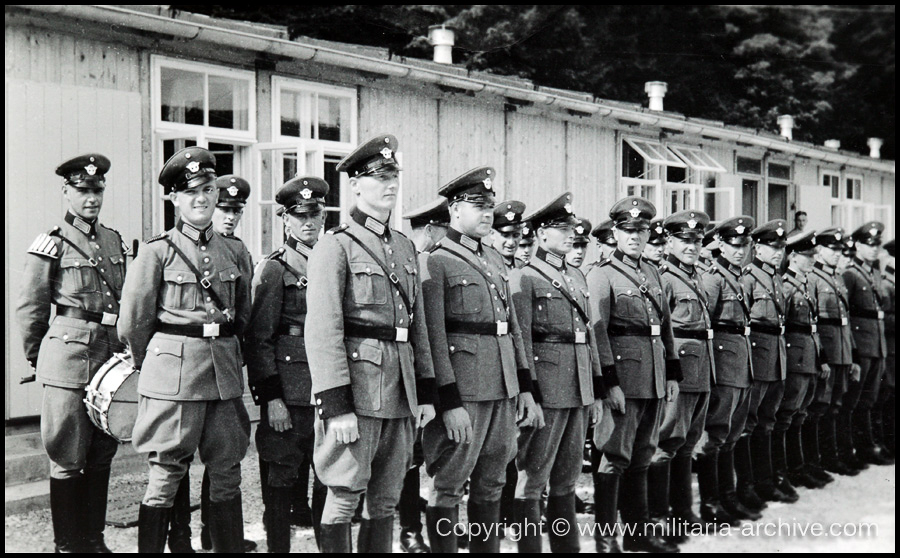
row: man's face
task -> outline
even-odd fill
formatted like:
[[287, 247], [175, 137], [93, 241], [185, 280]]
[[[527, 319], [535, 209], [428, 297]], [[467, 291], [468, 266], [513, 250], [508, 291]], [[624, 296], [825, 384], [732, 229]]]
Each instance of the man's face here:
[[795, 222], [796, 228], [800, 230], [804, 229], [808, 221], [808, 216], [805, 214], [801, 214], [795, 217]]
[[856, 249], [857, 257], [863, 261], [868, 263], [872, 263], [877, 259], [880, 249], [880, 245], [871, 245], [859, 242], [856, 242]]
[[558, 255], [566, 255], [572, 250], [574, 241], [575, 233], [574, 225], [568, 225], [561, 227], [545, 227], [538, 230], [538, 236], [542, 246], [545, 251]]
[[667, 240], [668, 253], [686, 265], [695, 265], [699, 258], [701, 239], [689, 240], [674, 236], [670, 236]]
[[579, 242], [573, 244], [572, 251], [567, 254], [567, 263], [572, 266], [578, 268], [583, 264], [587, 252], [588, 242]]
[[649, 228], [645, 230], [636, 230], [631, 228], [623, 229], [614, 226], [613, 230], [617, 243], [617, 248], [630, 257], [636, 259], [640, 257], [649, 238], [650, 234]]
[[613, 253], [618, 245], [605, 244], [607, 243], [598, 243], [598, 247], [600, 252], [600, 256], [602, 260], [608, 259]]
[[492, 230], [494, 204], [492, 200], [488, 200], [479, 202], [460, 201], [454, 203], [451, 208], [451, 215], [460, 232], [474, 238], [482, 238], [488, 235]]
[[800, 272], [804, 274], [807, 274], [812, 271], [814, 261], [812, 257], [798, 253], [792, 253], [790, 257], [792, 265]]
[[216, 207], [213, 216], [213, 227], [216, 232], [223, 235], [232, 235], [240, 222], [243, 212], [243, 208], [225, 207]]
[[289, 227], [291, 234], [308, 246], [314, 246], [319, 238], [319, 234], [323, 227], [325, 222], [325, 212], [321, 209], [310, 212], [306, 212], [298, 214], [294, 213], [284, 213], [283, 217], [285, 224]]
[[426, 227], [426, 233], [431, 240], [432, 246], [436, 244], [442, 240], [446, 235], [449, 228], [445, 225], [429, 224]]
[[357, 205], [363, 212], [372, 213], [390, 213], [396, 205], [399, 186], [399, 171], [392, 169], [383, 172], [355, 177], [351, 179], [350, 183], [353, 193], [357, 195]]
[[644, 257], [650, 261], [658, 263], [662, 260], [665, 248], [665, 244], [651, 244], [648, 242], [645, 246], [643, 252]]
[[520, 244], [516, 251], [515, 259], [523, 262], [527, 264], [530, 261], [535, 250], [535, 244], [533, 243], [531, 244]]
[[505, 258], [513, 258], [517, 249], [522, 236], [521, 229], [517, 227], [512, 229], [506, 228], [503, 230], [495, 230], [493, 234], [493, 247]]
[[218, 196], [218, 189], [213, 181], [180, 191], [170, 193], [170, 199], [179, 212], [182, 219], [193, 226], [200, 228], [204, 228], [211, 222]]
[[736, 245], [725, 242], [719, 242], [722, 257], [731, 264], [735, 266], [741, 267], [749, 249], [749, 245]]
[[67, 184], [63, 186], [63, 195], [67, 200], [72, 213], [86, 220], [91, 221], [97, 218], [102, 207], [104, 195], [104, 188], [98, 187], [78, 188]]
[[783, 261], [785, 251], [784, 248], [778, 248], [765, 244], [758, 244], [756, 247], [756, 255], [761, 261], [777, 268]]
[[841, 252], [826, 246], [818, 246], [818, 257], [822, 262], [831, 267], [835, 267], [837, 266], [841, 256]]

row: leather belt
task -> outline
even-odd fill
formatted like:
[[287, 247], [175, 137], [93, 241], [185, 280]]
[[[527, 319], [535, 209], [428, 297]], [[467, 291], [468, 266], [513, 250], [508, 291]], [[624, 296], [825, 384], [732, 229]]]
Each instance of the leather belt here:
[[193, 325], [180, 325], [170, 324], [159, 322], [156, 327], [156, 331], [160, 333], [198, 338], [230, 337], [235, 335], [233, 325], [229, 323], [221, 323]]
[[300, 337], [304, 337], [304, 326], [293, 325], [289, 325], [283, 324], [278, 327], [276, 331], [277, 335], [282, 335]]
[[879, 311], [869, 310], [854, 310], [850, 312], [851, 317], [870, 319], [883, 320], [885, 315], [884, 311], [878, 310]]
[[720, 323], [716, 323], [712, 325], [715, 332], [745, 336], [749, 336], [751, 331], [750, 326], [746, 326], [734, 324]]
[[712, 329], [696, 330], [691, 330], [679, 328], [673, 328], [673, 334], [675, 338], [702, 340], [709, 340], [714, 338], [714, 332]]
[[350, 337], [354, 337], [396, 342], [408, 342], [409, 328], [395, 328], [384, 326], [376, 326], [346, 321], [344, 323], [344, 335]]
[[787, 323], [784, 330], [788, 333], [799, 333], [808, 335], [817, 332], [817, 328], [816, 324], [797, 324]]
[[818, 318], [818, 325], [829, 326], [834, 326], [838, 327], [845, 326], [849, 324], [849, 320], [845, 317], [843, 318]]
[[757, 333], [776, 336], [782, 336], [785, 332], [785, 326], [776, 326], [765, 324], [756, 323], [752, 323], [751, 328], [752, 332]]
[[116, 326], [118, 315], [113, 313], [99, 312], [90, 311], [79, 308], [61, 305], [57, 305], [57, 315], [60, 316], [70, 317], [109, 326]]
[[458, 334], [473, 334], [502, 336], [509, 334], [508, 322], [481, 323], [476, 323], [464, 322], [452, 320], [448, 320], [445, 325], [446, 332]]
[[608, 328], [608, 334], [612, 336], [627, 336], [650, 337], [661, 336], [661, 325], [641, 326], [632, 326], [610, 325]]
[[537, 331], [532, 331], [532, 341], [535, 343], [548, 343], [571, 344], [587, 344], [587, 332], [550, 333]]

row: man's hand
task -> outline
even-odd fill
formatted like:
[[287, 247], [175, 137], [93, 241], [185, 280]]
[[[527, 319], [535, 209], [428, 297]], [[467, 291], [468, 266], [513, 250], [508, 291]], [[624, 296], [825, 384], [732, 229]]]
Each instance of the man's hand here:
[[850, 377], [851, 381], [856, 382], [860, 382], [861, 372], [861, 368], [859, 364], [853, 363], [851, 366], [851, 370]]
[[831, 372], [830, 368], [827, 364], [823, 364], [820, 371], [819, 376], [818, 374], [819, 379], [826, 380], [829, 378]]
[[527, 427], [531, 426], [540, 429], [545, 425], [542, 409], [534, 400], [532, 393], [528, 392], [519, 393], [517, 400], [517, 406], [516, 421], [518, 426], [523, 427]]
[[602, 399], [595, 399], [593, 403], [590, 406], [590, 425], [596, 425], [601, 420], [603, 413], [603, 407], [604, 407]]
[[666, 402], [675, 402], [679, 393], [679, 386], [677, 381], [671, 380], [666, 381]]
[[620, 386], [614, 386], [609, 389], [607, 398], [603, 402], [607, 409], [617, 412], [621, 414], [625, 412], [625, 401], [624, 394]]
[[292, 427], [289, 411], [281, 398], [277, 398], [268, 402], [267, 406], [268, 422], [270, 427], [277, 432], [283, 432], [291, 429]]
[[326, 427], [327, 431], [334, 431], [337, 443], [348, 444], [353, 443], [359, 438], [358, 427], [358, 420], [355, 413], [346, 413], [326, 420]]
[[465, 408], [460, 407], [443, 412], [443, 419], [447, 432], [448, 437], [456, 443], [462, 443], [467, 444], [471, 442], [473, 438], [473, 432], [469, 415]]
[[422, 428], [436, 417], [436, 413], [433, 405], [430, 404], [418, 405], [416, 421], [417, 428]]

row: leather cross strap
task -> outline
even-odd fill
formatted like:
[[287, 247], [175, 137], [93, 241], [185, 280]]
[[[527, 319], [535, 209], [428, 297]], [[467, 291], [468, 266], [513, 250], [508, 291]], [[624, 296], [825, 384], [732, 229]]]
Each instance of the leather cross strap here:
[[720, 266], [716, 265], [714, 270], [719, 274], [732, 290], [736, 292], [747, 322], [749, 323], [751, 314], [750, 309], [747, 305], [745, 298], [743, 289], [739, 282], [735, 282], [729, 271], [721, 269]]
[[[71, 240], [65, 236], [58, 230], [54, 230], [50, 234], [58, 237], [63, 241], [68, 244], [90, 263], [90, 267], [94, 270], [105, 284], [111, 289], [115, 296], [116, 300], [120, 300], [120, 293], [113, 287], [114, 283], [110, 281], [108, 277], [97, 267], [98, 263]], [[123, 256], [123, 263], [124, 261], [124, 254]]]
[[639, 283], [636, 279], [623, 268], [621, 264], [616, 261], [615, 258], [610, 258], [609, 262], [619, 273], [631, 281], [638, 289], [645, 298], [649, 300], [657, 313], [661, 322], [664, 316], [662, 309], [658, 303], [653, 297], [649, 295], [648, 289], [646, 283], [644, 284]]
[[[782, 307], [778, 302], [776, 295], [773, 290], [769, 289], [769, 287], [765, 284], [764, 277], [762, 277], [755, 272], [755, 268], [751, 265], [749, 272], [763, 287], [766, 292], [771, 297], [779, 316], [784, 317], [784, 311]], [[773, 286], [774, 284], [774, 275], [773, 278]]]
[[298, 270], [286, 262], [285, 260], [278, 256], [271, 258], [282, 264], [286, 270], [297, 278], [299, 283], [301, 287], [306, 287], [308, 283], [308, 278]]
[[562, 284], [558, 281], [553, 279], [541, 270], [530, 263], [527, 266], [536, 271], [551, 283], [576, 310], [581, 318], [583, 320], [587, 327], [590, 327], [590, 320], [586, 312], [566, 290], [562, 288]]
[[344, 234], [348, 236], [370, 256], [382, 270], [385, 275], [389, 280], [397, 289], [408, 310], [408, 314], [410, 325], [414, 317], [413, 305], [404, 288], [401, 284], [397, 275], [389, 270], [379, 257], [355, 235], [346, 228], [336, 232], [336, 234]]
[[442, 249], [463, 259], [472, 267], [481, 274], [488, 285], [493, 285], [499, 296], [502, 301], [508, 315], [510, 314], [510, 310], [508, 298], [502, 284], [501, 285], [497, 285], [476, 262], [472, 261], [470, 256], [463, 251], [452, 248], [441, 243], [434, 251]]
[[182, 250], [177, 247], [168, 235], [163, 237], [169, 245], [184, 262], [196, 277], [201, 286], [209, 295], [214, 305], [219, 309], [229, 322], [233, 322], [233, 317], [227, 307], [223, 302], [216, 291], [212, 287], [211, 282], [201, 274], [200, 270], [196, 267]]
[[849, 303], [844, 297], [843, 293], [837, 288], [836, 283], [833, 283], [824, 271], [819, 268], [814, 268], [814, 272], [830, 287], [835, 293], [840, 301], [843, 305], [845, 311], [849, 310]]
[[704, 306], [708, 305], [707, 296], [698, 289], [693, 282], [694, 281], [682, 271], [672, 264], [667, 264], [661, 273], [670, 272], [695, 293]]

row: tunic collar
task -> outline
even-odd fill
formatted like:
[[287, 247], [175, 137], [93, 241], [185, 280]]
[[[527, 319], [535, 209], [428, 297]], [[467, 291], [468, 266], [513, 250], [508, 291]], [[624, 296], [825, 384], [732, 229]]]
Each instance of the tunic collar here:
[[732, 264], [722, 256], [719, 256], [716, 261], [716, 262], [720, 268], [728, 271], [736, 276], [740, 276], [741, 272], [741, 268]]
[[477, 253], [479, 253], [481, 249], [481, 240], [466, 235], [451, 227], [449, 228], [446, 236], [451, 240], [465, 247], [471, 251]]
[[635, 269], [640, 269], [640, 264], [641, 258], [635, 259], [625, 254], [624, 252], [617, 248], [612, 255], [627, 265]]
[[693, 275], [695, 270], [695, 266], [685, 264], [673, 255], [669, 255], [667, 259], [670, 265], [678, 268], [684, 272], [689, 276]]
[[389, 238], [390, 234], [390, 227], [386, 224], [367, 214], [355, 207], [351, 212], [351, 217], [353, 221], [375, 234], [377, 236], [383, 238]]
[[835, 271], [835, 268], [826, 264], [822, 262], [816, 261], [814, 264], [814, 268], [821, 270], [825, 272], [830, 275], [834, 275]]
[[772, 266], [764, 262], [757, 258], [754, 258], [752, 264], [759, 268], [770, 276], [774, 276], [776, 270]]
[[789, 267], [786, 271], [785, 275], [789, 277], [793, 278], [798, 282], [806, 284], [807, 280], [807, 275], [798, 273]]
[[291, 234], [286, 241], [286, 245], [305, 257], [309, 258], [310, 253], [311, 255], [312, 248], [307, 245], [301, 241]]
[[539, 246], [534, 256], [557, 269], [565, 269], [565, 259], [558, 255], [548, 252]]
[[214, 232], [211, 223], [205, 228], [201, 230], [179, 219], [176, 224], [176, 229], [189, 239], [196, 244], [207, 244], [213, 236]]
[[65, 221], [84, 234], [90, 236], [96, 236], [97, 219], [91, 222], [88, 221], [70, 212], [66, 212]]

